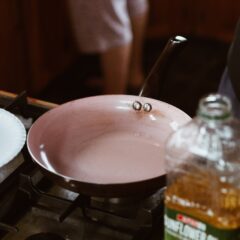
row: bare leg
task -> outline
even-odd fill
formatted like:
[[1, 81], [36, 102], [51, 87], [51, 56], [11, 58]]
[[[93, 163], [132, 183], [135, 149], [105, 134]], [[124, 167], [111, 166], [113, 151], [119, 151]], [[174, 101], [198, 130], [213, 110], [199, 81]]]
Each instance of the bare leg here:
[[125, 45], [112, 48], [101, 54], [101, 63], [103, 72], [104, 80], [104, 94], [124, 94], [126, 91], [128, 76], [130, 60], [131, 49], [132, 43], [129, 43]]
[[135, 16], [131, 19], [133, 35], [133, 46], [131, 60], [129, 72], [129, 87], [135, 89], [139, 89], [139, 92], [144, 80], [144, 77], [142, 67], [142, 57], [143, 43], [145, 35], [145, 31], [148, 15], [148, 11], [146, 11], [146, 12], [140, 15]]

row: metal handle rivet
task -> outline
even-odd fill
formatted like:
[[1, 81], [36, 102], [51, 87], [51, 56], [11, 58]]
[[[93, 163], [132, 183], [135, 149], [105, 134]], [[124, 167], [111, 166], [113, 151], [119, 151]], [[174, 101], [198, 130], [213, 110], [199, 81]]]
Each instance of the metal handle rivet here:
[[152, 105], [148, 103], [145, 103], [143, 106], [143, 110], [146, 112], [150, 112], [152, 109]]
[[139, 101], [135, 101], [133, 104], [133, 109], [137, 111], [140, 111], [142, 109], [142, 105]]

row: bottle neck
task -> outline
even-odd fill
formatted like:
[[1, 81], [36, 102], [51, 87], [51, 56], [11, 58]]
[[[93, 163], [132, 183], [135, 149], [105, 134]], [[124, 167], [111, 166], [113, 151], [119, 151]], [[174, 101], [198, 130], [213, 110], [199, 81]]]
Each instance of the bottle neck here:
[[210, 122], [220, 123], [230, 119], [232, 116], [232, 108], [230, 100], [225, 96], [218, 94], [211, 94], [206, 97], [205, 97], [200, 100], [198, 109], [197, 114], [198, 118], [202, 119], [203, 121]]

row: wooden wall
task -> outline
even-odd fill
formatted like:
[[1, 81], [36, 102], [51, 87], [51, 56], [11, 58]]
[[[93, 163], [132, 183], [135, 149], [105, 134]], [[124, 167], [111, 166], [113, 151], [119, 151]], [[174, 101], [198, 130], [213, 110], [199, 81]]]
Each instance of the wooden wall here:
[[76, 54], [73, 46], [67, 6], [65, 0], [1, 0], [0, 3], [0, 79], [0, 89], [17, 93], [23, 90], [27, 90], [30, 95], [37, 93], [46, 86], [48, 82], [66, 69], [72, 62]]
[[71, 32], [67, 5], [65, 1], [61, 0], [25, 0], [24, 11], [24, 18], [26, 29], [26, 39], [28, 51], [29, 66], [31, 79], [29, 86], [31, 92], [35, 93], [46, 86], [50, 79], [52, 79], [63, 72], [71, 63], [75, 55], [72, 43]]
[[228, 42], [232, 40], [234, 29], [237, 21], [240, 16], [240, 0], [203, 0], [199, 1], [193, 0], [149, 0], [150, 6], [150, 11], [148, 33], [148, 37], [154, 37], [167, 36], [178, 33], [181, 34], [185, 34], [198, 37], [210, 38]]
[[24, 43], [23, 30], [22, 20], [19, 11], [18, 0], [2, 0], [0, 3], [0, 66], [0, 88], [7, 90], [14, 90], [18, 91], [21, 90], [22, 86], [27, 84], [26, 63], [26, 58], [24, 48]]
[[[17, 93], [25, 89], [31, 94], [35, 94], [45, 87], [49, 81], [62, 72], [70, 65], [76, 56], [76, 51], [74, 47], [72, 34], [68, 15], [67, 0], [0, 0], [0, 89], [6, 90]], [[149, 0], [150, 4], [150, 11], [149, 22], [147, 32], [147, 38], [152, 38], [167, 37], [174, 34], [184, 34], [208, 38], [214, 38], [223, 41], [231, 41], [235, 25], [237, 20], [240, 15], [240, 0], [203, 0], [199, 1], [193, 0]]]

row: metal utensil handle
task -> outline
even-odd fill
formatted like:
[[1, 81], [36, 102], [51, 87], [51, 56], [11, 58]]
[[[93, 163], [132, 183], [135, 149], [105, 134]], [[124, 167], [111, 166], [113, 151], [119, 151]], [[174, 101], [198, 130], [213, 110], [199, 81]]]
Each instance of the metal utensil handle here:
[[[143, 96], [144, 91], [151, 78], [159, 71], [161, 65], [162, 67], [164, 64], [169, 58], [174, 50], [181, 45], [187, 41], [187, 40], [185, 37], [181, 36], [176, 36], [171, 38], [170, 38], [167, 43], [162, 52], [151, 69], [149, 73], [145, 79], [144, 83], [140, 91], [138, 96], [140, 97]], [[138, 101], [134, 101], [133, 105], [132, 105], [134, 110], [139, 111], [143, 108], [144, 111], [149, 112], [152, 110], [152, 107], [150, 103], [145, 103], [143, 104]], [[145, 107], [145, 108], [143, 107], [144, 105]]]

